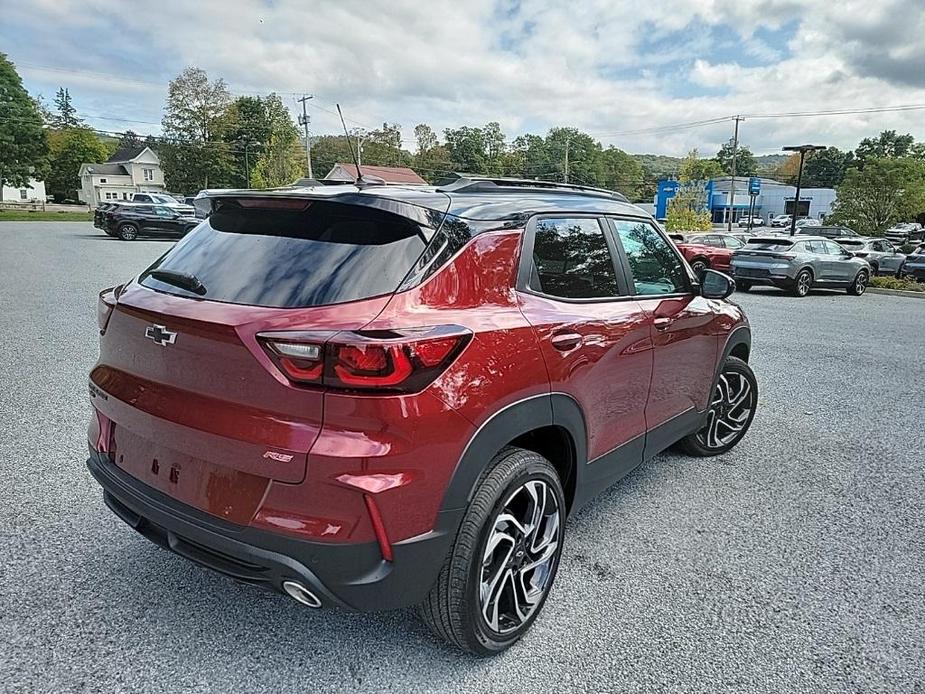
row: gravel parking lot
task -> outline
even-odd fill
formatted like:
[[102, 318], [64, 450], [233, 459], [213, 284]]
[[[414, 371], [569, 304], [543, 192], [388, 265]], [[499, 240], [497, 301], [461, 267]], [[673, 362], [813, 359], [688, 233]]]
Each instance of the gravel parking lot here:
[[0, 468], [6, 481], [0, 489], [0, 690], [30, 692], [92, 691], [173, 692], [519, 692], [523, 691], [712, 692], [925, 692], [925, 399], [920, 368], [925, 362], [925, 301], [880, 295], [853, 298], [837, 291], [796, 299], [771, 289], [736, 296], [751, 317], [761, 404], [750, 434], [732, 453], [710, 460], [663, 455], [645, 465], [569, 522], [564, 562], [545, 612], [526, 639], [496, 660], [474, 660], [442, 645], [408, 612], [365, 615], [303, 609], [286, 598], [233, 583], [156, 547], [134, 533], [103, 506], [100, 490], [86, 470], [87, 374], [97, 354], [95, 299], [98, 289], [127, 280], [168, 248], [166, 241], [115, 241], [82, 223], [0, 223], [0, 300], [2, 328]]

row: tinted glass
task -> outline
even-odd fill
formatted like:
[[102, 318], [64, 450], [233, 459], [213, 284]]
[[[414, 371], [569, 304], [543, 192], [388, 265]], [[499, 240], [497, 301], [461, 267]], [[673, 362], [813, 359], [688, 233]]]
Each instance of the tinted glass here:
[[614, 220], [617, 233], [629, 263], [636, 294], [646, 295], [680, 293], [689, 291], [688, 277], [681, 260], [671, 244], [667, 241], [649, 224], [622, 220]]
[[[142, 275], [142, 284], [168, 293], [224, 302], [275, 307], [307, 307], [339, 303], [391, 293], [397, 288], [425, 247], [418, 225], [402, 217], [366, 207], [316, 201], [303, 210], [241, 208], [233, 202], [222, 204], [207, 221], [190, 233]], [[154, 268], [173, 270], [194, 275], [205, 288], [204, 294], [195, 294], [147, 275]]]
[[736, 238], [731, 236], [722, 237], [724, 244], [727, 249], [738, 249], [744, 246], [743, 242]]
[[529, 282], [530, 288], [548, 295], [566, 298], [588, 298], [611, 297], [619, 295], [612, 258], [600, 224], [596, 219], [571, 218], [539, 219], [535, 229], [533, 257], [535, 270]]
[[780, 251], [791, 247], [794, 243], [787, 239], [778, 239], [754, 238], [747, 241], [746, 246], [746, 250], [765, 250]]

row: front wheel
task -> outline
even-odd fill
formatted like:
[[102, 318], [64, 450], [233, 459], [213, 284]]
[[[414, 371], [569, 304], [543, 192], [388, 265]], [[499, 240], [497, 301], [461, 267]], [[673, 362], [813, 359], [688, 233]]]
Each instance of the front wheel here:
[[736, 288], [738, 291], [747, 292], [751, 290], [752, 286], [751, 282], [744, 280], [736, 280]]
[[541, 610], [555, 577], [562, 550], [566, 506], [561, 483], [555, 470], [545, 458], [534, 452], [516, 448], [506, 448], [493, 458], [475, 493], [462, 521], [455, 541], [428, 596], [418, 608], [418, 614], [437, 636], [475, 655], [486, 656], [501, 652], [517, 641], [529, 628]]
[[868, 273], [864, 270], [859, 271], [851, 285], [847, 289], [848, 294], [855, 296], [861, 296], [866, 290], [869, 280]]
[[749, 428], [756, 410], [758, 389], [756, 379], [753, 372], [747, 363], [740, 359], [730, 356], [724, 363], [718, 380], [715, 386], [705, 422], [700, 430], [682, 439], [680, 443], [682, 449], [690, 455], [701, 456], [711, 456], [727, 452], [741, 440]]

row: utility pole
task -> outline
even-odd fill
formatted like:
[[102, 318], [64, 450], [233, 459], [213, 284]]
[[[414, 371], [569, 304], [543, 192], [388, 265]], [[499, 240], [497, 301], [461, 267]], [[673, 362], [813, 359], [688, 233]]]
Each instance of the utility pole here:
[[738, 142], [738, 137], [739, 123], [743, 118], [738, 115], [734, 117], [735, 123], [733, 142], [731, 168], [730, 190], [729, 195], [727, 217], [727, 231], [731, 233], [732, 229], [732, 224], [734, 204], [736, 168], [736, 161]]
[[812, 152], [826, 149], [826, 146], [822, 146], [807, 144], [798, 146], [784, 146], [781, 151], [800, 152], [800, 161], [797, 180], [793, 210], [793, 214], [791, 215], [790, 236], [795, 236], [796, 223], [800, 212], [800, 198], [803, 166], [805, 155]]
[[245, 137], [243, 139], [244, 148], [245, 166], [245, 175], [246, 183], [245, 188], [250, 189], [249, 157], [249, 138]]
[[569, 167], [570, 139], [570, 135], [566, 135], [565, 148], [564, 171], [564, 183], [568, 184], [569, 180]]
[[304, 127], [305, 146], [306, 154], [307, 174], [308, 178], [313, 178], [312, 164], [311, 159], [311, 143], [309, 135], [309, 128], [310, 118], [307, 113], [306, 108], [307, 101], [313, 98], [313, 95], [304, 95], [298, 100], [302, 105], [302, 113], [298, 119], [299, 124]]
[[354, 138], [356, 143], [357, 153], [357, 159], [358, 165], [362, 166], [362, 160], [363, 144], [365, 141], [367, 134], [364, 129], [358, 128], [354, 130]]

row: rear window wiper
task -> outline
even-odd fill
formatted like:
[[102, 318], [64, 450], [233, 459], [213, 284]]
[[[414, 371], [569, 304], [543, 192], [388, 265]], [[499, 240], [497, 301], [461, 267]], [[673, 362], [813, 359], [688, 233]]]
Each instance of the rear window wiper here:
[[203, 295], [207, 292], [206, 288], [196, 276], [190, 273], [175, 270], [165, 269], [155, 269], [148, 272], [149, 276], [161, 281], [187, 290], [199, 295]]

